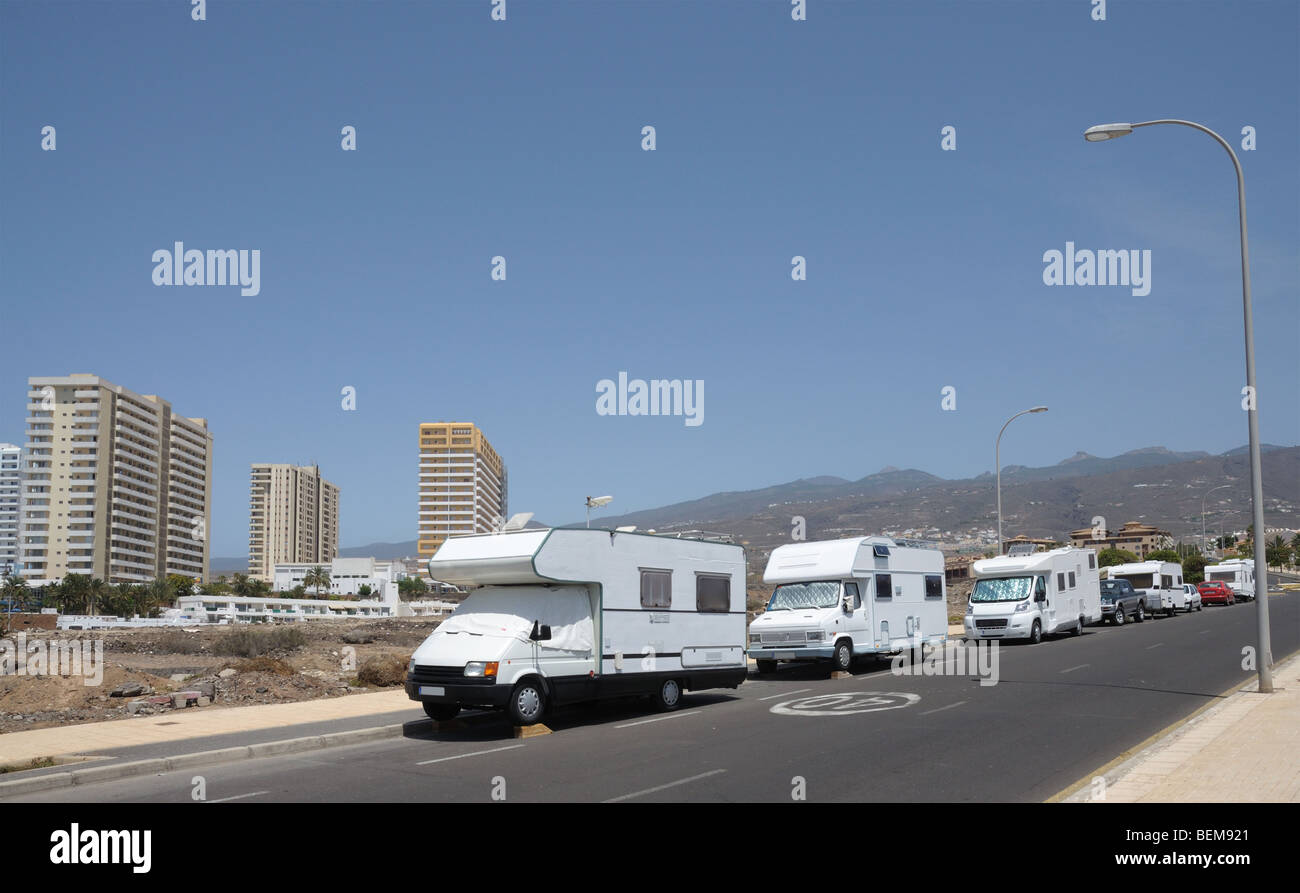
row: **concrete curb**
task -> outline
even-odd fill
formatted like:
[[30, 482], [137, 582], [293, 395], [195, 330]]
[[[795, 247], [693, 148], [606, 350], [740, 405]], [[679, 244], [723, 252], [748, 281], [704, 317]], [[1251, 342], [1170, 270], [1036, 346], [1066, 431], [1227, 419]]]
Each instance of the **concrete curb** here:
[[295, 753], [401, 737], [407, 723], [353, 730], [198, 752], [163, 758], [153, 758], [67, 771], [0, 782], [0, 799], [73, 786], [89, 784], [151, 774], [190, 769], [242, 760]]

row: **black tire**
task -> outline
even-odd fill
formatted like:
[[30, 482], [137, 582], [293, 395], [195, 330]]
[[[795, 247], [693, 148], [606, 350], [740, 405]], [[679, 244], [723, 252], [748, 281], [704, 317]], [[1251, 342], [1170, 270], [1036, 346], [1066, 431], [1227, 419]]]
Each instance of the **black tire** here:
[[683, 692], [679, 681], [672, 678], [662, 680], [652, 696], [653, 701], [657, 708], [663, 711], [671, 711], [676, 709], [680, 706]]
[[1084, 615], [1079, 615], [1078, 622], [1073, 634], [1075, 636], [1082, 636], [1085, 622]]
[[447, 721], [452, 719], [459, 713], [460, 709], [459, 705], [453, 704], [438, 703], [425, 701], [422, 704], [424, 711], [429, 718], [436, 721]]
[[1199, 612], [1203, 610], [1203, 601], [1199, 603], [1198, 603], [1195, 609]]
[[1134, 620], [1139, 623], [1144, 622], [1146, 618], [1145, 609], [1145, 602], [1143, 601], [1138, 604], [1134, 614]]
[[843, 639], [836, 643], [833, 659], [833, 669], [837, 671], [850, 671], [852, 664], [852, 645], [850, 640]]
[[1122, 626], [1125, 622], [1125, 617], [1122, 604], [1116, 606], [1115, 612], [1112, 618], [1112, 623], [1117, 626]]
[[1035, 620], [1032, 625], [1029, 640], [1030, 644], [1036, 645], [1042, 642], [1042, 626], [1040, 620]]
[[544, 713], [546, 708], [546, 697], [541, 683], [535, 679], [525, 679], [515, 685], [506, 708], [512, 723], [517, 726], [527, 726], [536, 724]]
[[756, 663], [758, 673], [766, 675], [776, 672], [778, 665], [777, 660], [757, 660]]

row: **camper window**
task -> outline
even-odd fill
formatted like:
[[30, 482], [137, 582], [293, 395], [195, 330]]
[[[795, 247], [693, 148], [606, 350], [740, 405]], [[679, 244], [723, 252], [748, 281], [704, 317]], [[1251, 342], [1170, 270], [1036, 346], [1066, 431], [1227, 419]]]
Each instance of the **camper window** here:
[[697, 612], [710, 612], [725, 613], [729, 611], [730, 603], [730, 577], [725, 575], [703, 574], [696, 574], [696, 588]]
[[671, 571], [665, 570], [641, 569], [641, 603], [643, 608], [671, 608]]
[[1096, 569], [1095, 557], [1095, 553], [1089, 552], [1088, 559], [1089, 569]]
[[852, 609], [856, 610], [861, 607], [861, 599], [857, 583], [855, 582], [845, 582], [844, 587], [845, 595], [851, 598]]
[[786, 610], [810, 608], [826, 608], [836, 606], [839, 602], [841, 588], [839, 582], [823, 581], [816, 582], [783, 584], [776, 587], [767, 607], [768, 611]]
[[1118, 579], [1127, 579], [1135, 589], [1147, 589], [1154, 588], [1154, 574], [1122, 574], [1116, 575]]
[[936, 574], [927, 574], [925, 577], [925, 597], [928, 599], [939, 599], [943, 598], [943, 576]]
[[1069, 589], [1074, 589], [1076, 586], [1076, 577], [1075, 572], [1068, 572], [1068, 585]]
[[1064, 573], [1057, 573], [1057, 587], [1058, 591], [1066, 591], [1066, 579]]
[[888, 600], [892, 598], [892, 578], [890, 574], [877, 574], [875, 578], [876, 592], [876, 600]]

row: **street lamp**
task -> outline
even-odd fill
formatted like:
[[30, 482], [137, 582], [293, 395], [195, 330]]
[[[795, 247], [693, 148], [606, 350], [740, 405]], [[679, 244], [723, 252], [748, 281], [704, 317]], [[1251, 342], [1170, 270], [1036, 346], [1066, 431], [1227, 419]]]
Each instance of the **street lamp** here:
[[1039, 406], [1019, 412], [1013, 416], [1003, 425], [995, 442], [995, 466], [997, 478], [996, 489], [997, 493], [998, 535], [998, 555], [1002, 554], [1004, 550], [1004, 544], [1002, 536], [1002, 510], [1000, 486], [1000, 441], [1002, 434], [1010, 423], [1020, 416], [1031, 413], [1040, 413], [1048, 410], [1047, 406]]
[[613, 497], [609, 494], [604, 496], [595, 497], [587, 496], [585, 502], [587, 513], [587, 528], [590, 528], [590, 514], [592, 509], [602, 507], [612, 501]]
[[1231, 488], [1232, 484], [1218, 486], [1209, 490], [1203, 495], [1202, 506], [1202, 553], [1206, 552], [1205, 509], [1206, 499], [1210, 493], [1214, 492], [1219, 489]]
[[1088, 128], [1083, 135], [1090, 142], [1104, 141], [1127, 135], [1137, 128], [1165, 124], [1187, 126], [1209, 135], [1227, 152], [1232, 161], [1237, 178], [1239, 209], [1239, 223], [1244, 325], [1250, 463], [1254, 526], [1255, 530], [1254, 557], [1256, 570], [1257, 650], [1259, 689], [1260, 693], [1271, 693], [1273, 689], [1271, 669], [1272, 660], [1267, 597], [1267, 567], [1265, 557], [1265, 531], [1263, 509], [1261, 454], [1259, 441], [1251, 295], [1244, 175], [1238, 157], [1228, 142], [1212, 130], [1198, 123], [1177, 119], [1159, 119], [1145, 122], [1101, 124]]

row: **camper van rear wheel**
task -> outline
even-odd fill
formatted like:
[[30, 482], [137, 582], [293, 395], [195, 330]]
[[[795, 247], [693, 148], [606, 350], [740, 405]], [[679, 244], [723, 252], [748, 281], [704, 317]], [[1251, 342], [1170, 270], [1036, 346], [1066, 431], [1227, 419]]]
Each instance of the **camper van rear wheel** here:
[[677, 680], [669, 678], [662, 681], [652, 698], [656, 705], [660, 709], [668, 711], [674, 710], [679, 706], [682, 692], [680, 684]]
[[1042, 640], [1042, 628], [1040, 620], [1035, 620], [1032, 625], [1029, 639], [1031, 644], [1039, 644]]
[[447, 721], [452, 719], [459, 713], [460, 709], [459, 704], [452, 704], [438, 703], [425, 701], [422, 705], [425, 713], [430, 718], [436, 721]]
[[1144, 602], [1140, 602], [1137, 607], [1135, 613], [1134, 618], [1136, 622], [1141, 623], [1145, 621], [1145, 606]]
[[842, 671], [847, 671], [851, 669], [852, 661], [852, 648], [850, 640], [842, 640], [836, 644], [834, 654], [834, 663], [835, 669]]
[[775, 672], [779, 663], [775, 660], [756, 660], [757, 669], [760, 674], [769, 674]]
[[509, 717], [515, 725], [524, 726], [535, 724], [540, 718], [545, 708], [545, 697], [540, 684], [534, 680], [524, 680], [516, 685], [512, 692], [508, 708]]
[[1083, 634], [1085, 619], [1083, 615], [1080, 615], [1078, 619], [1078, 624], [1074, 631], [1074, 636], [1080, 636]]

